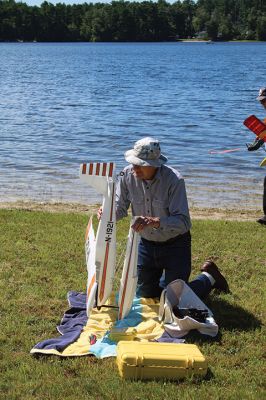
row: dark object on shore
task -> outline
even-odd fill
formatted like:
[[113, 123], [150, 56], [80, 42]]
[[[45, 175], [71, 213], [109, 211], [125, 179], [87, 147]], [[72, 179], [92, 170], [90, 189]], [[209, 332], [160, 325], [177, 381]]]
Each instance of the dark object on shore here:
[[263, 225], [266, 225], [266, 215], [264, 215], [264, 216], [258, 219], [257, 222]]

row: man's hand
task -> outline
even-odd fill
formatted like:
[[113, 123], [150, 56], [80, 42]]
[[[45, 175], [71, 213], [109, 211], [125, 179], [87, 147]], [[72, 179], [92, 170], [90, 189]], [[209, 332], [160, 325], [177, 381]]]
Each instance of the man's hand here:
[[98, 220], [100, 220], [102, 216], [102, 205], [97, 211], [97, 216]]
[[135, 221], [131, 227], [134, 231], [139, 232], [146, 228], [147, 227], [151, 227], [157, 229], [160, 227], [160, 221], [159, 217], [149, 217], [139, 216], [141, 217], [137, 217]]
[[251, 144], [247, 144], [247, 147], [248, 151], [253, 151], [257, 150], [264, 144], [264, 140], [262, 139], [256, 138], [254, 142]]

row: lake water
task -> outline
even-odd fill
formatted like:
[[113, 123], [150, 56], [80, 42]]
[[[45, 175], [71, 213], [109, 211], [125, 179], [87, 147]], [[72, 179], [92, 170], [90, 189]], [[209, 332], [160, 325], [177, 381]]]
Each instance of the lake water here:
[[[178, 168], [185, 178], [190, 205], [207, 207], [261, 207], [262, 185], [265, 169], [259, 167], [259, 163], [266, 155], [263, 150], [251, 153], [246, 150], [245, 143], [253, 141], [254, 135], [243, 126], [242, 122], [250, 113], [264, 119], [266, 113], [256, 99], [258, 88], [266, 85], [265, 67], [266, 42], [260, 43], [161, 43], [84, 43], [76, 44], [0, 43], [0, 123], [0, 169], [1, 201], [25, 200], [94, 203], [101, 200], [97, 193], [78, 182], [79, 163], [91, 161], [116, 161], [118, 173], [125, 164], [123, 154], [137, 139], [149, 135], [160, 139], [163, 151], [169, 158], [169, 165]], [[220, 150], [240, 147], [240, 151], [221, 154], [210, 154], [210, 150]]]

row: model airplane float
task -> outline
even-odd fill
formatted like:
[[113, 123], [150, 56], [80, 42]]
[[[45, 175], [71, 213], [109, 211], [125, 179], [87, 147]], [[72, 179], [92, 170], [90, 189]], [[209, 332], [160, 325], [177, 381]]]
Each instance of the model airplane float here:
[[[87, 227], [85, 239], [85, 252], [88, 276], [87, 287], [87, 312], [88, 318], [93, 307], [99, 307], [106, 306], [106, 302], [111, 295], [112, 291], [115, 272], [116, 260], [116, 225], [115, 196], [116, 176], [114, 163], [91, 163], [80, 165], [80, 178], [99, 193], [103, 195], [102, 214], [95, 237], [91, 216]], [[118, 319], [123, 319], [130, 311], [135, 293], [137, 282], [137, 233], [130, 229], [120, 287], [118, 305]]]
[[[243, 124], [249, 129], [256, 135], [258, 139], [262, 139], [266, 144], [266, 124], [260, 120], [254, 115], [252, 115], [250, 116], [244, 120]], [[266, 166], [266, 158], [264, 158], [260, 164], [260, 166]]]

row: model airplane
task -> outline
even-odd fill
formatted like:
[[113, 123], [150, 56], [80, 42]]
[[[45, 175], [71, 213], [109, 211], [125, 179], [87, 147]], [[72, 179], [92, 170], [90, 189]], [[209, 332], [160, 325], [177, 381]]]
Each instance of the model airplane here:
[[85, 182], [97, 190], [97, 192], [103, 195], [102, 216], [98, 226], [97, 233], [95, 238], [91, 219], [87, 228], [86, 243], [86, 254], [88, 274], [87, 297], [87, 314], [89, 314], [91, 309], [95, 306], [100, 307], [104, 305], [107, 300], [111, 295], [115, 270], [116, 248], [116, 227], [115, 204], [115, 167], [114, 163], [90, 163], [80, 165], [80, 179]]
[[[88, 318], [93, 307], [100, 307], [105, 305], [112, 292], [116, 261], [116, 224], [115, 201], [115, 163], [90, 163], [80, 165], [80, 179], [94, 188], [103, 195], [102, 214], [99, 223], [96, 236], [95, 236], [91, 217], [86, 230], [85, 243], [85, 252], [88, 276], [87, 287], [87, 312]], [[118, 306], [118, 319], [124, 318], [130, 310], [135, 293], [137, 281], [136, 275], [137, 263], [137, 234], [130, 229], [120, 287]]]

